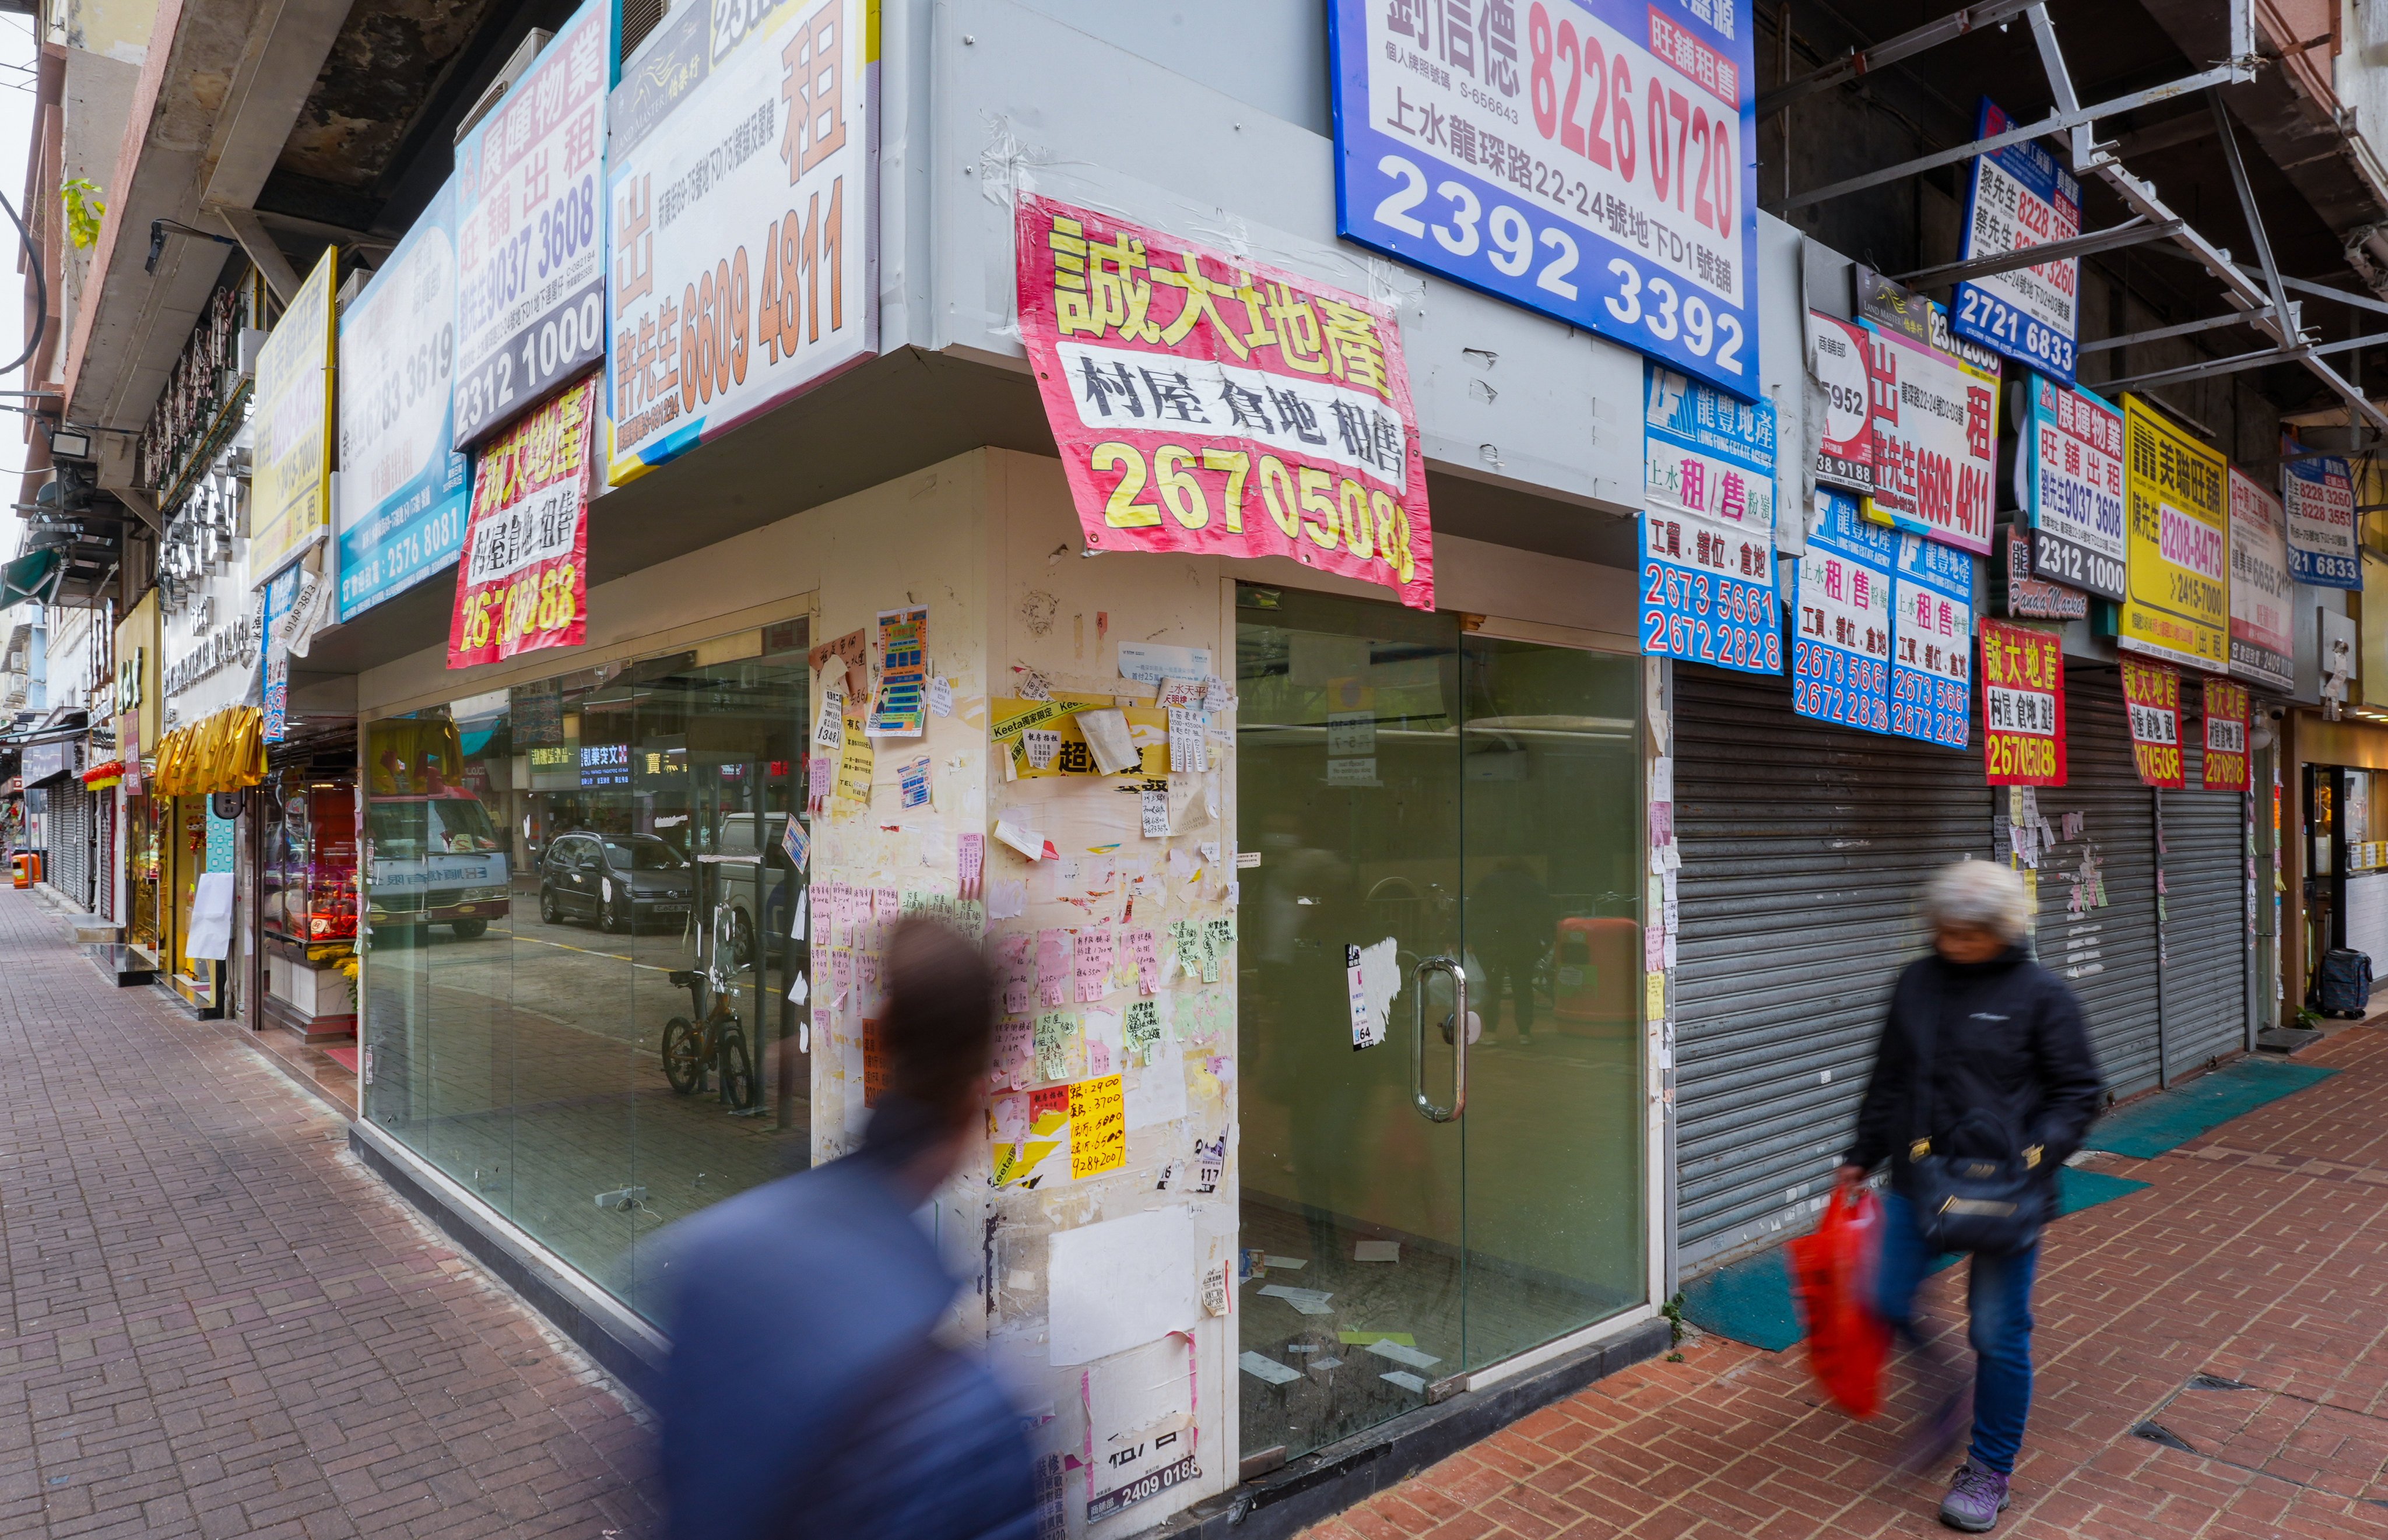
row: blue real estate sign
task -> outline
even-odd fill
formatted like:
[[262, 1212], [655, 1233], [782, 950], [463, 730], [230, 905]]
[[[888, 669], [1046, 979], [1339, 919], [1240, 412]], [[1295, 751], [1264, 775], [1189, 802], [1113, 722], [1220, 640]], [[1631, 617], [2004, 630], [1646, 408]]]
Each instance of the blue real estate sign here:
[[[1950, 330], [2071, 386], [2074, 383], [2078, 326], [2078, 258], [2003, 271], [1956, 285], [1950, 308]], [[1961, 251], [1962, 260], [1997, 257], [2079, 235], [2081, 192], [2077, 179], [2039, 142], [2025, 140], [1975, 158]], [[1992, 137], [2018, 125], [1987, 99], [1981, 104], [1978, 137]]]
[[1820, 487], [1815, 495], [1820, 515], [1798, 561], [1792, 605], [1794, 705], [1798, 714], [1876, 732], [1889, 733], [1893, 573], [1900, 535], [1862, 519], [1856, 499], [1842, 492]]
[[1410, 263], [1602, 335], [1744, 398], [1759, 394], [1755, 282], [1756, 202], [1752, 0], [1334, 0], [1331, 10], [1340, 234]]
[[1645, 506], [1640, 520], [1641, 646], [1645, 654], [1683, 658], [1747, 672], [1779, 674], [1783, 667], [1780, 612], [1774, 582], [1776, 412], [1771, 401], [1743, 402], [1655, 364], [1645, 364]]

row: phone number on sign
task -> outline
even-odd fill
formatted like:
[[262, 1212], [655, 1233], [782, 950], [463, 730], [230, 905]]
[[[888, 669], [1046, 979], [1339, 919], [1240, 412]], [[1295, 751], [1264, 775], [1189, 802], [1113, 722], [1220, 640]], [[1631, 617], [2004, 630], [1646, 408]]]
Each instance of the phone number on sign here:
[[1799, 638], [1794, 640], [1795, 703], [1798, 712], [1810, 717], [1878, 731], [1888, 730], [1887, 665], [1876, 659], [1861, 657]]
[[1671, 567], [1651, 561], [1644, 566], [1643, 649], [1645, 654], [1680, 657], [1750, 670], [1779, 673], [1782, 667], [1780, 617], [1773, 587]]
[[510, 649], [527, 635], [567, 628], [577, 616], [575, 568], [569, 562], [540, 571], [526, 573], [503, 586], [475, 593], [465, 598], [460, 636], [463, 648], [476, 650], [494, 644]]
[[1967, 688], [1910, 670], [1895, 672], [1890, 730], [1896, 735], [1958, 748], [1966, 747], [1969, 737], [1969, 707]]

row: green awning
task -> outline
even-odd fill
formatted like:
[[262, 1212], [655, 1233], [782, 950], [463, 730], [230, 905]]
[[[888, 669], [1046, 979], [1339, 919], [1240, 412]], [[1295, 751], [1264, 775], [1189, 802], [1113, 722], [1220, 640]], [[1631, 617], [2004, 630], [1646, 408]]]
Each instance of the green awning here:
[[25, 555], [0, 566], [0, 611], [28, 600], [46, 602], [53, 595], [57, 578], [63, 565], [63, 553], [57, 549], [45, 549]]

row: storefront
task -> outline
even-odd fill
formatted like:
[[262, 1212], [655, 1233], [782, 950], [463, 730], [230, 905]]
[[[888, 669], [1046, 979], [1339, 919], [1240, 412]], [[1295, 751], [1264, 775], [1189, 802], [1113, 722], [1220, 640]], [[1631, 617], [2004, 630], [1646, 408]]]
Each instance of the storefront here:
[[2297, 920], [2289, 938], [2295, 945], [2294, 967], [2285, 974], [2286, 1018], [2319, 1009], [2318, 972], [2323, 953], [2343, 947], [2371, 956], [2375, 971], [2388, 967], [2388, 726], [2352, 717], [2329, 722], [2318, 713], [2294, 712], [2286, 718], [2291, 764], [2283, 789], [2294, 797], [2295, 838], [2284, 853], [2293, 858]]
[[124, 943], [130, 950], [130, 961], [150, 971], [160, 971], [174, 944], [169, 869], [172, 848], [171, 802], [153, 795], [150, 779], [160, 733], [162, 692], [159, 684], [159, 592], [154, 589], [144, 595], [116, 628], [113, 702], [123, 776], [119, 788], [120, 848], [124, 854]]

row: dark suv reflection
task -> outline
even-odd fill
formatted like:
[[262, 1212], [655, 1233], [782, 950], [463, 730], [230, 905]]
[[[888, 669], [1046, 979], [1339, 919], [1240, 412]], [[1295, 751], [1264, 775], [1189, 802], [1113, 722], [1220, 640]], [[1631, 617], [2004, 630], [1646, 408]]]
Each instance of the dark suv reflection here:
[[594, 920], [602, 930], [629, 930], [645, 922], [684, 920], [693, 899], [693, 868], [671, 844], [652, 835], [601, 835], [576, 832], [551, 840], [540, 864], [539, 898], [540, 919], [553, 924], [566, 918]]

